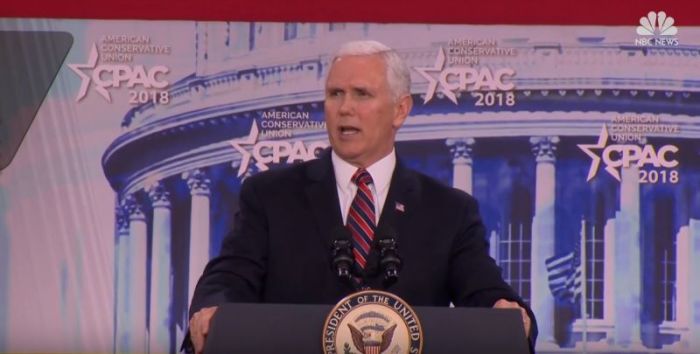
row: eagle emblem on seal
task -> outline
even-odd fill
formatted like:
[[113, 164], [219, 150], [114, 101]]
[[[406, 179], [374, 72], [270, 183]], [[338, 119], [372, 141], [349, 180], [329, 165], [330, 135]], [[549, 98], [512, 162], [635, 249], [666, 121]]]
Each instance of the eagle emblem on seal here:
[[378, 354], [382, 353], [388, 349], [393, 337], [394, 331], [396, 328], [396, 323], [384, 331], [368, 330], [362, 331], [349, 323], [348, 326], [351, 332], [354, 345], [361, 354]]

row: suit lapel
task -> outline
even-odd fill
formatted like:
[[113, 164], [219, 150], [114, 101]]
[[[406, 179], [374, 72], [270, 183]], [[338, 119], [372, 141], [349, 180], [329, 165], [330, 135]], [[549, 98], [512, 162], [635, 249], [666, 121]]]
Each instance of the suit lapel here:
[[410, 220], [410, 215], [416, 210], [419, 191], [418, 177], [414, 172], [406, 168], [398, 158], [390, 185], [387, 197], [379, 220], [378, 229], [380, 229], [386, 225], [392, 226], [399, 236], [407, 230], [405, 227], [407, 220]]
[[307, 184], [305, 190], [306, 196], [316, 223], [321, 242], [326, 246], [330, 247], [333, 237], [333, 232], [334, 228], [343, 225], [340, 210], [336, 184], [330, 154], [330, 150], [325, 150], [318, 159], [310, 162], [307, 171]]
[[[395, 235], [375, 235], [375, 240], [380, 237], [393, 236], [399, 244], [399, 254], [401, 254], [401, 238], [406, 239], [411, 237], [411, 228], [410, 221], [417, 207], [419, 182], [416, 174], [407, 168], [397, 158], [397, 163], [393, 173], [387, 197], [384, 204], [377, 228], [378, 232], [393, 232]], [[367, 276], [366, 280], [371, 288], [378, 289], [384, 289], [383, 280], [383, 276], [379, 267], [379, 251], [373, 248], [368, 258]]]

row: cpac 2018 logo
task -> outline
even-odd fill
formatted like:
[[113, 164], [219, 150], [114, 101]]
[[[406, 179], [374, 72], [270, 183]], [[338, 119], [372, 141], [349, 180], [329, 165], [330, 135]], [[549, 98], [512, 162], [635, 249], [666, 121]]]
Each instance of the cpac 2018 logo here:
[[[162, 89], [168, 86], [169, 82], [163, 79], [163, 75], [169, 73], [169, 68], [162, 65], [155, 66], [149, 69], [141, 65], [107, 64], [98, 64], [99, 56], [96, 45], [93, 44], [87, 64], [67, 64], [81, 79], [81, 84], [79, 92], [76, 98], [76, 102], [81, 101], [86, 96], [91, 85], [108, 103], [113, 101], [109, 89], [121, 87], [125, 84], [127, 88]], [[137, 104], [151, 101], [155, 103], [166, 104], [169, 100], [167, 91], [159, 92], [150, 92], [143, 90], [130, 90], [130, 103]], [[87, 73], [83, 70], [87, 69]]]
[[[587, 178], [588, 182], [596, 176], [601, 160], [605, 163], [605, 171], [618, 181], [621, 181], [620, 169], [629, 167], [634, 165], [640, 168], [640, 176], [640, 183], [678, 183], [679, 179], [678, 172], [675, 168], [680, 163], [675, 159], [675, 155], [680, 150], [674, 145], [664, 145], [657, 149], [653, 145], [647, 144], [641, 146], [634, 144], [618, 144], [606, 146], [608, 138], [607, 126], [603, 125], [597, 144], [581, 144], [577, 146], [592, 159]], [[644, 171], [641, 168], [653, 165], [654, 169]], [[598, 155], [595, 150], [602, 150]]]
[[[259, 133], [256, 121], [254, 119], [249, 135], [241, 139], [234, 139], [229, 142], [241, 155], [241, 163], [240, 163], [237, 176], [240, 177], [248, 170], [251, 158], [255, 158], [255, 166], [261, 171], [265, 171], [269, 169], [268, 164], [273, 163], [280, 163], [284, 159], [287, 164], [291, 164], [297, 161], [308, 161], [316, 158], [316, 154], [317, 150], [326, 148], [329, 144], [324, 141], [317, 141], [306, 144], [302, 141], [288, 142], [290, 141], [257, 141]], [[251, 152], [242, 146], [252, 145]]]
[[[444, 68], [446, 60], [444, 50], [440, 47], [435, 63], [433, 67], [413, 68], [428, 81], [428, 88], [425, 95], [424, 104], [430, 101], [434, 96], [437, 90], [455, 104], [457, 104], [456, 92], [463, 91], [509, 91], [514, 88], [514, 84], [508, 81], [515, 76], [515, 70], [511, 68], [501, 68], [493, 71], [487, 67], [476, 68], [470, 67], [452, 67]], [[514, 96], [505, 98], [507, 106], [514, 104]], [[495, 101], [500, 97], [492, 95], [487, 96]], [[477, 105], [490, 105], [488, 101], [479, 104], [477, 100]], [[433, 75], [432, 73], [437, 73], [437, 80]], [[482, 101], [486, 96], [481, 96]], [[503, 95], [499, 99], [504, 100]], [[509, 104], [512, 98], [513, 104]]]

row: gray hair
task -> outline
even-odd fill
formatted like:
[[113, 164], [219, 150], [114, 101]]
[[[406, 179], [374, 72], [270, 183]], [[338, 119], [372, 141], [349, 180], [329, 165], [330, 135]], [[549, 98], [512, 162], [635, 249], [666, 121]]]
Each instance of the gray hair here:
[[371, 40], [360, 40], [348, 42], [342, 45], [333, 58], [331, 62], [335, 62], [340, 56], [359, 55], [371, 55], [378, 54], [383, 58], [386, 66], [387, 80], [391, 90], [394, 101], [405, 95], [410, 95], [411, 79], [408, 67], [395, 50], [377, 41]]

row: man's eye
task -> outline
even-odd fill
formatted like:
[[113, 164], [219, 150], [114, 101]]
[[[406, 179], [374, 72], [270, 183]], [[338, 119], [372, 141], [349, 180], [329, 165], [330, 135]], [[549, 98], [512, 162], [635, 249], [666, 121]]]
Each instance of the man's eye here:
[[366, 90], [356, 90], [356, 95], [359, 97], [366, 97], [370, 96], [370, 93]]
[[331, 90], [328, 92], [328, 96], [333, 97], [337, 97], [343, 94], [341, 90]]

